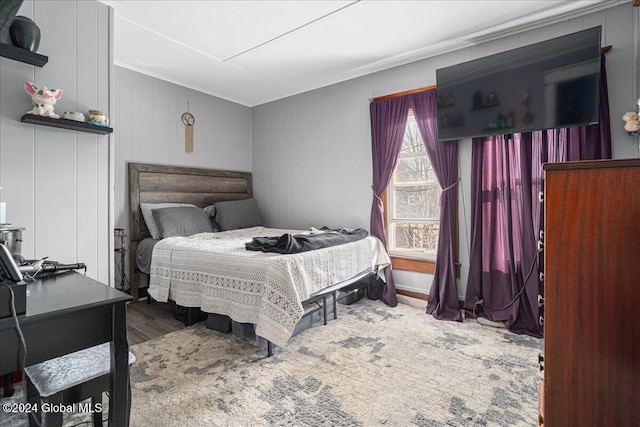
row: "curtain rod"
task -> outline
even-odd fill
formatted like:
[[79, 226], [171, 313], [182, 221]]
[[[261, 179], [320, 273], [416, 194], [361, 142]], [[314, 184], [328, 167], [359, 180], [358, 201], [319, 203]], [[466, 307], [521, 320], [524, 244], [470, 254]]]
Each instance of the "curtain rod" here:
[[386, 99], [389, 99], [407, 95], [426, 91], [435, 89], [437, 85], [433, 85], [409, 90], [381, 96], [373, 98], [369, 98], [369, 101], [374, 102]]
[[[381, 96], [373, 98], [369, 98], [369, 102], [375, 102], [407, 95], [426, 91], [436, 89], [436, 85], [432, 85], [409, 90], [395, 93]], [[601, 52], [605, 54], [609, 52], [612, 48], [612, 45], [608, 45], [601, 48]], [[637, 0], [638, 3], [640, 0]]]

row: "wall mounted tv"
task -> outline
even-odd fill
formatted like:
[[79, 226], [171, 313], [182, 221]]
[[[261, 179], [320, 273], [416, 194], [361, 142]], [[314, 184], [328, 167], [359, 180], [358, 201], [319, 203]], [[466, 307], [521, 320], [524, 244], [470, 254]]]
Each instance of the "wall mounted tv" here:
[[438, 122], [438, 139], [442, 141], [501, 134], [594, 124], [599, 121], [599, 87], [601, 52], [601, 26], [437, 70]]

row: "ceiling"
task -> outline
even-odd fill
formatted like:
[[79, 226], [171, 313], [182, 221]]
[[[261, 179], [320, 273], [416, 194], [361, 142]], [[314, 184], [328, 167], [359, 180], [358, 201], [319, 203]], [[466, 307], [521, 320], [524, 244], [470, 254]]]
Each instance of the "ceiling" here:
[[383, 1], [379, 0], [335, 1], [168, 1], [102, 0], [114, 9], [114, 64], [250, 107], [479, 43], [526, 30], [564, 17], [580, 15], [627, 2], [622, 0], [602, 0], [482, 1], [478, 0], [456, 1]]

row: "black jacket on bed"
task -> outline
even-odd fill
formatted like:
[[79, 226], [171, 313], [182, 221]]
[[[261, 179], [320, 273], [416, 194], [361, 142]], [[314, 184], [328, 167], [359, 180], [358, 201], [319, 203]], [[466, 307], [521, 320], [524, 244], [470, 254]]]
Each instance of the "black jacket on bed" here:
[[308, 234], [298, 234], [294, 235], [287, 233], [281, 236], [267, 237], [254, 237], [251, 242], [246, 243], [246, 249], [254, 251], [271, 252], [286, 254], [291, 254], [309, 251], [348, 243], [366, 238], [369, 234], [367, 230], [360, 228], [349, 230], [345, 229], [331, 230], [324, 228], [319, 232]]

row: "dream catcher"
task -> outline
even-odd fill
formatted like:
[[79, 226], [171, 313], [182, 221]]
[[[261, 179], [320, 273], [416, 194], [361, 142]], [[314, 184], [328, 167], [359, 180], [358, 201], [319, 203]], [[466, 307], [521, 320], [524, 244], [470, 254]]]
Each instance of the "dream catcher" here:
[[185, 152], [189, 153], [193, 152], [194, 147], [193, 136], [195, 119], [193, 115], [189, 111], [189, 102], [187, 112], [183, 113], [181, 117], [182, 122], [185, 126]]

